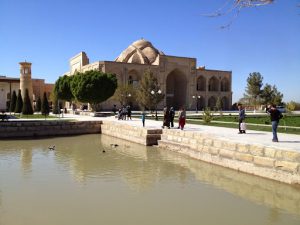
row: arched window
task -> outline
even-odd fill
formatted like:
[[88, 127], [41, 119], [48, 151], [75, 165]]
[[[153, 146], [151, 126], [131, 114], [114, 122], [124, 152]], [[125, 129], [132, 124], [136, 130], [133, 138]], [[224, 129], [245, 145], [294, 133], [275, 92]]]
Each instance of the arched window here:
[[209, 91], [219, 91], [219, 81], [216, 77], [212, 77], [209, 81]]
[[197, 80], [197, 91], [206, 91], [206, 79], [202, 76], [200, 76]]
[[223, 78], [221, 82], [221, 90], [222, 92], [226, 92], [230, 90], [229, 83], [228, 79], [227, 78]]
[[128, 72], [128, 84], [130, 85], [134, 85], [132, 86], [137, 87], [139, 83], [140, 78], [138, 72], [136, 70], [132, 70]]

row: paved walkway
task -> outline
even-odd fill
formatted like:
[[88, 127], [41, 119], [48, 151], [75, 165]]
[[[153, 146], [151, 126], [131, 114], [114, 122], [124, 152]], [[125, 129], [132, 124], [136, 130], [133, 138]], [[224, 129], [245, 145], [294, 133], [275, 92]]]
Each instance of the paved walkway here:
[[[256, 131], [252, 130], [248, 130], [246, 134], [238, 134], [238, 129], [230, 128], [219, 127], [199, 125], [189, 124], [187, 123], [184, 130], [208, 134], [217, 136], [226, 139], [233, 141], [242, 143], [263, 145], [264, 146], [278, 148], [284, 150], [284, 149], [298, 151], [300, 152], [300, 135], [289, 134], [285, 134], [281, 133], [278, 134], [279, 142], [277, 143], [272, 142], [272, 132]], [[129, 124], [133, 126], [137, 126], [142, 127], [142, 123], [140, 119], [134, 118], [131, 120], [118, 120], [113, 117], [100, 117], [82, 116], [69, 114], [65, 114], [63, 118], [73, 118], [79, 120], [106, 120]], [[163, 122], [148, 119], [145, 124], [146, 124], [145, 128], [150, 129], [161, 128]], [[175, 123], [175, 127], [179, 124]]]

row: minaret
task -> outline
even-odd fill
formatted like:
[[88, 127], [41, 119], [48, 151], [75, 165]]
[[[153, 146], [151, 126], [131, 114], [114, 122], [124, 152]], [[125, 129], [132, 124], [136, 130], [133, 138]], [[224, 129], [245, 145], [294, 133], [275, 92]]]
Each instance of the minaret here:
[[23, 100], [24, 101], [26, 90], [27, 88], [28, 90], [29, 95], [32, 105], [33, 103], [33, 90], [31, 76], [31, 63], [24, 61], [26, 62], [20, 62], [20, 87]]

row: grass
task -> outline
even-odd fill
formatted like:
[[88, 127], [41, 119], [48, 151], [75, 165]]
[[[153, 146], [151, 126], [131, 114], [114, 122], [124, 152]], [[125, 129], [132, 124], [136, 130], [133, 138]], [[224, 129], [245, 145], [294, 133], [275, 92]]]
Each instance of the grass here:
[[[203, 121], [199, 120], [200, 121], [194, 120], [188, 120], [187, 123], [194, 124], [205, 125], [210, 126], [225, 127], [232, 128], [236, 128], [238, 131], [238, 124], [232, 123], [222, 123], [213, 120], [211, 123], [204, 123]], [[247, 125], [247, 129], [251, 130], [264, 131], [271, 132], [271, 126], [272, 125], [268, 126], [252, 125], [246, 121]], [[295, 134], [296, 134], [300, 135], [300, 129], [292, 128], [286, 128], [280, 127], [280, 125], [283, 125], [281, 122], [279, 126], [277, 130], [279, 134], [280, 133]]]
[[[18, 114], [13, 115], [17, 118], [22, 119], [45, 119], [45, 117], [44, 115], [38, 114], [28, 115]], [[47, 119], [57, 119], [57, 117], [55, 116], [51, 116], [49, 114], [46, 118]]]
[[[261, 115], [262, 116], [256, 115], [252, 115], [250, 116], [246, 116], [246, 118], [245, 120], [247, 124], [271, 124], [271, 122], [270, 117], [266, 115], [267, 116]], [[298, 127], [300, 127], [300, 116], [296, 115], [284, 115], [284, 116], [280, 121], [280, 125]], [[213, 121], [229, 122], [233, 122], [232, 123], [238, 122], [238, 116], [214, 116]], [[194, 119], [202, 119], [202, 114], [201, 116], [195, 117], [189, 117], [187, 118]]]
[[[211, 123], [207, 123], [203, 122], [201, 113], [199, 116], [187, 116], [187, 124], [194, 124], [210, 126], [222, 127], [235, 128], [238, 130], [238, 116], [214, 116], [214, 117]], [[300, 135], [300, 115], [285, 115], [283, 119], [280, 120], [279, 126], [277, 131], [280, 133], [295, 134]], [[271, 122], [269, 116], [261, 115], [263, 116], [256, 115], [246, 116], [247, 129], [251, 130], [271, 132]], [[291, 126], [291, 128], [285, 128], [281, 126]], [[159, 121], [163, 121], [161, 117], [159, 117]], [[147, 117], [147, 119], [154, 119], [156, 118], [151, 118]], [[175, 120], [177, 123], [178, 121], [176, 118]], [[222, 123], [227, 122], [229, 123]]]

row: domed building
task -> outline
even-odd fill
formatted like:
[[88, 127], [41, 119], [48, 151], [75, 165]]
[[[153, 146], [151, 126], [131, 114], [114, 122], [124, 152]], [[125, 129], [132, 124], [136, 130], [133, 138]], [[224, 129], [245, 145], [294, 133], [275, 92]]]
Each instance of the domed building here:
[[[221, 100], [223, 110], [229, 110], [232, 104], [232, 72], [219, 70], [207, 69], [204, 67], [197, 67], [197, 62], [195, 58], [174, 56], [166, 55], [161, 51], [154, 47], [151, 42], [144, 39], [140, 39], [131, 44], [113, 61], [100, 61], [89, 63], [89, 60], [85, 52], [81, 52], [70, 59], [70, 71], [64, 74], [71, 75], [77, 72], [84, 72], [90, 70], [98, 70], [107, 73], [116, 73], [119, 84], [130, 84], [137, 86], [146, 70], [150, 69], [157, 78], [160, 86], [160, 90], [165, 94], [165, 98], [158, 107], [160, 109], [166, 106], [178, 108], [183, 106], [187, 109], [197, 109], [201, 110], [206, 107], [215, 108], [218, 98]], [[101, 104], [102, 108], [110, 111], [114, 104], [118, 105], [118, 102], [114, 102], [112, 98]]]

